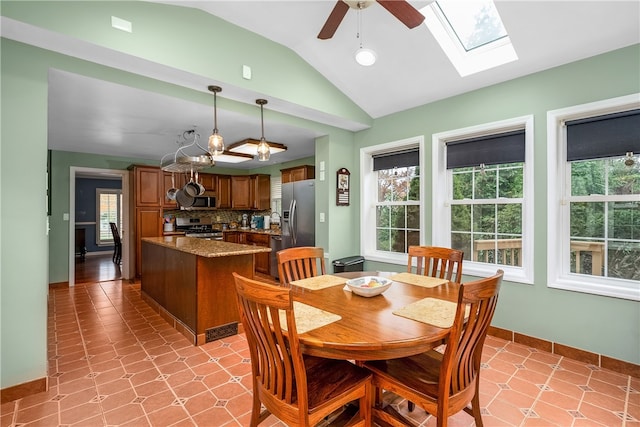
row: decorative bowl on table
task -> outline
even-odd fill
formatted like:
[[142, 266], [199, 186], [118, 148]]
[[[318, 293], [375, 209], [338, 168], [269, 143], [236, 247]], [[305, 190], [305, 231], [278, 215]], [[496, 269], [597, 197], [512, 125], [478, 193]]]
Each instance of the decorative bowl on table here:
[[350, 290], [357, 295], [365, 297], [372, 297], [382, 293], [392, 285], [392, 281], [386, 278], [378, 276], [367, 276], [348, 280], [345, 282]]

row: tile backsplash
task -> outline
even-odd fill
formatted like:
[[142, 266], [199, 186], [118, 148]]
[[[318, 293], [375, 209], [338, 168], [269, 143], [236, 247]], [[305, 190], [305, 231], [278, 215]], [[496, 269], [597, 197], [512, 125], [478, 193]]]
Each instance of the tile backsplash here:
[[266, 215], [271, 215], [271, 210], [259, 211], [247, 211], [229, 210], [219, 209], [221, 210], [201, 211], [194, 211], [180, 210], [164, 211], [165, 218], [169, 217], [172, 218], [185, 217], [192, 218], [196, 217], [203, 218], [207, 217], [211, 219], [212, 223], [229, 223], [232, 221], [240, 221], [244, 213], [248, 214], [249, 218], [253, 215], [263, 216]]

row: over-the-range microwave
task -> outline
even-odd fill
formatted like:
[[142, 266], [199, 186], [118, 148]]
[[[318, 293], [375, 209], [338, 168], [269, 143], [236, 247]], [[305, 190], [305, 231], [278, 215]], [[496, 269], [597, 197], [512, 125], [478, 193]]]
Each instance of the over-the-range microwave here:
[[216, 197], [212, 196], [195, 196], [193, 205], [189, 207], [181, 206], [180, 209], [183, 210], [209, 210], [216, 209]]

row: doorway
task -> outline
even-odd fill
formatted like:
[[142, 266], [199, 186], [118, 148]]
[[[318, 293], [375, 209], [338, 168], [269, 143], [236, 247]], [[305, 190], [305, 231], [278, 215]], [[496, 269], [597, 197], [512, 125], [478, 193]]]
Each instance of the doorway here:
[[[130, 239], [129, 226], [129, 171], [121, 170], [75, 167], [70, 167], [69, 233], [69, 287], [79, 283], [93, 280], [98, 281], [125, 279], [132, 277], [130, 273], [131, 265], [129, 258], [129, 243]], [[76, 242], [76, 234], [77, 226], [91, 226], [94, 231], [96, 221], [95, 214], [91, 222], [87, 222], [85, 218], [77, 218], [76, 201], [76, 193], [78, 186], [78, 179], [87, 180], [102, 180], [117, 181], [121, 184], [122, 200], [122, 212], [120, 232], [122, 243], [122, 253], [121, 264], [115, 265], [112, 258], [113, 252], [97, 252], [79, 255]], [[76, 280], [76, 261], [84, 263], [78, 271], [80, 281]]]

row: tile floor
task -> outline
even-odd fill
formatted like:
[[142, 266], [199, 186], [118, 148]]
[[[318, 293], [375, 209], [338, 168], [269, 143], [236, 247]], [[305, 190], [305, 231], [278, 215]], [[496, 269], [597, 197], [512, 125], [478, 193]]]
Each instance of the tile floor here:
[[[51, 289], [49, 301], [49, 391], [1, 405], [1, 426], [247, 426], [250, 418], [251, 396], [250, 358], [243, 334], [194, 348], [140, 299], [140, 283], [112, 281], [77, 285], [73, 288]], [[640, 379], [615, 373], [489, 336], [484, 349], [481, 386], [484, 426], [640, 426]], [[418, 408], [410, 415], [422, 426], [435, 426], [435, 419]], [[461, 413], [449, 418], [449, 426], [473, 426], [473, 421], [467, 414]], [[277, 419], [270, 417], [262, 426], [283, 426]], [[389, 401], [406, 414], [406, 401]]]

